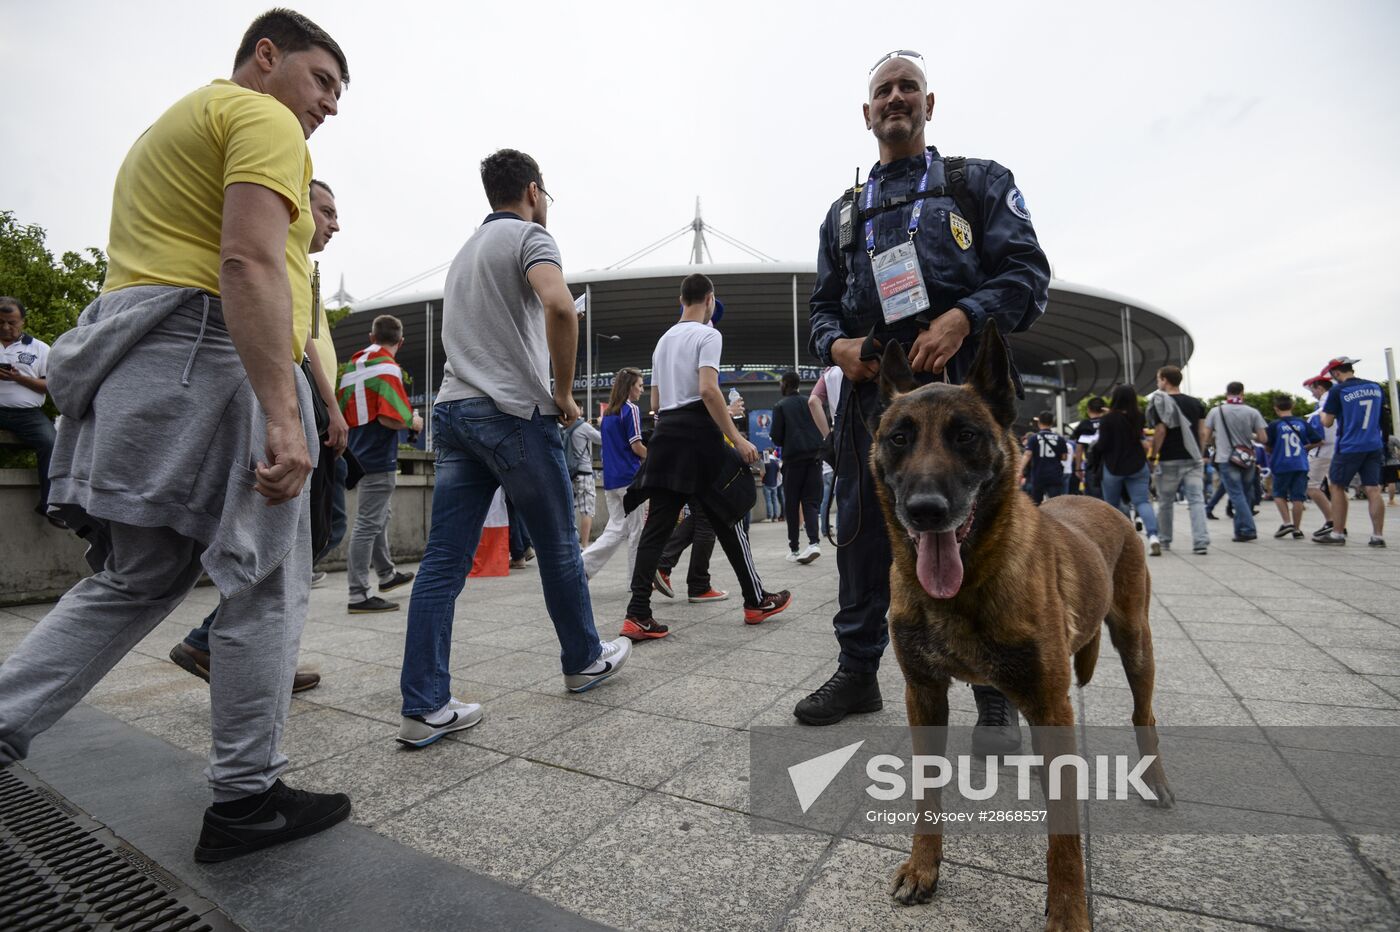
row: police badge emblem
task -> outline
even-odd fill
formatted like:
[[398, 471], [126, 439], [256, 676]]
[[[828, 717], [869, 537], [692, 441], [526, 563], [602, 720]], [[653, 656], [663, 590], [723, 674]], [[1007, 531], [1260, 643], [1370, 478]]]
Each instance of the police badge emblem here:
[[962, 250], [968, 250], [972, 244], [972, 229], [970, 223], [960, 215], [950, 212], [950, 227], [952, 235], [955, 241]]

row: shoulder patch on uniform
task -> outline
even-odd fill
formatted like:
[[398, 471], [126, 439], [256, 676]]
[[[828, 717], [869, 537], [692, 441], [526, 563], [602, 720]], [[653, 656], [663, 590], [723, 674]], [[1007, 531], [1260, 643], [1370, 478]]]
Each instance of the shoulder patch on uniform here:
[[949, 216], [950, 228], [953, 237], [958, 246], [965, 251], [972, 246], [972, 229], [970, 223], [957, 213], [950, 212]]
[[1025, 220], [1029, 221], [1031, 217], [1025, 203], [1024, 198], [1018, 187], [1012, 187], [1008, 193], [1006, 198], [1006, 202], [1009, 209], [1018, 216]]

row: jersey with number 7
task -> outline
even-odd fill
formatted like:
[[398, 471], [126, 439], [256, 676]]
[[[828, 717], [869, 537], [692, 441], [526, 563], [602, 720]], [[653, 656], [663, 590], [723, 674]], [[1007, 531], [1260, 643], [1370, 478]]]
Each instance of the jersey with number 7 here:
[[1384, 396], [1381, 386], [1374, 382], [1359, 378], [1352, 378], [1334, 385], [1324, 403], [1323, 411], [1337, 419], [1337, 453], [1362, 453], [1382, 449], [1383, 445], [1381, 428], [1382, 408]]

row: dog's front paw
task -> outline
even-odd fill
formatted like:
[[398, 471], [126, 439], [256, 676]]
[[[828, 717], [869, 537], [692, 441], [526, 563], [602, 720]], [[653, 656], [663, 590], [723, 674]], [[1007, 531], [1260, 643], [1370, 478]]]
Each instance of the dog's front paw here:
[[1168, 783], [1161, 761], [1157, 760], [1152, 763], [1144, 775], [1143, 782], [1156, 796], [1155, 800], [1145, 799], [1149, 806], [1162, 809], [1174, 808], [1175, 796]]
[[927, 902], [932, 898], [936, 890], [939, 876], [939, 864], [935, 862], [925, 868], [915, 864], [915, 859], [911, 857], [898, 868], [889, 888], [889, 894], [895, 901], [904, 905], [910, 905]]

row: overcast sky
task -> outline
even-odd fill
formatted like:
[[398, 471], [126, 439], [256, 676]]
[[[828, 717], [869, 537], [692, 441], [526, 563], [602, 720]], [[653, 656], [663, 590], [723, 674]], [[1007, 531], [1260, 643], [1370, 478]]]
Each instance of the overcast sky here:
[[[942, 152], [995, 159], [1014, 171], [1057, 277], [1122, 293], [1166, 311], [1197, 339], [1189, 387], [1208, 396], [1236, 377], [1251, 388], [1296, 387], [1334, 354], [1360, 356], [1362, 375], [1383, 376], [1382, 348], [1400, 342], [1400, 6], [1393, 2], [1065, 3], [777, 3], [523, 3], [315, 2], [297, 5], [343, 44], [353, 77], [339, 113], [310, 140], [317, 175], [335, 187], [344, 230], [320, 258], [328, 294], [344, 272], [349, 290], [361, 299], [450, 259], [488, 210], [476, 172], [480, 157], [501, 146], [521, 147], [539, 159], [556, 203], [549, 218], [569, 272], [606, 266], [688, 222], [698, 195], [713, 226], [781, 260], [812, 261], [824, 209], [877, 154], [860, 114], [869, 64], [892, 47], [923, 52], [937, 99], [928, 137]], [[5, 60], [4, 119], [0, 121], [0, 206], [48, 229], [52, 250], [106, 245], [113, 178], [129, 145], [174, 100], [215, 77], [227, 77], [239, 37], [266, 2], [85, 2], [0, 0], [0, 48]], [[690, 244], [683, 240], [650, 257], [658, 264], [683, 264]], [[741, 261], [742, 253], [712, 239], [716, 261]]]

